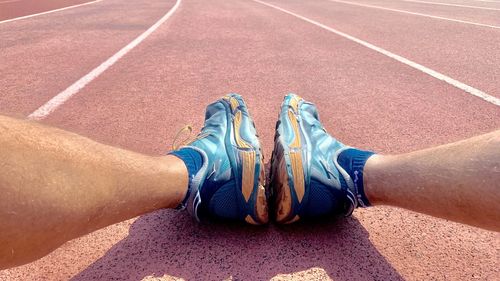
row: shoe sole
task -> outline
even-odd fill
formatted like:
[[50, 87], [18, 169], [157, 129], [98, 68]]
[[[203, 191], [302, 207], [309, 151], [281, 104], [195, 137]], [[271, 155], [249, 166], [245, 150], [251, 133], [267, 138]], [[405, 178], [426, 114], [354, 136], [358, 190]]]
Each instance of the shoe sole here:
[[[241, 110], [235, 110], [241, 106], [248, 110], [241, 96], [235, 94], [231, 94], [222, 98], [229, 104], [234, 118], [232, 124], [233, 124], [234, 140], [236, 144], [239, 156], [242, 162], [241, 183], [241, 193], [247, 205], [252, 198], [252, 195], [255, 194], [255, 201], [253, 213], [255, 217], [248, 215], [245, 217], [245, 221], [250, 224], [257, 225], [265, 224], [269, 222], [268, 208], [265, 185], [265, 171], [263, 163], [263, 155], [257, 135], [254, 135], [259, 146], [252, 145], [252, 142], [243, 138], [240, 133], [243, 118]], [[249, 114], [247, 115], [255, 131], [255, 124]]]
[[[305, 193], [305, 184], [302, 154], [302, 149], [303, 141], [300, 132], [300, 126], [297, 118], [299, 103], [304, 99], [295, 95], [289, 99], [285, 98], [281, 108], [288, 106], [296, 113], [294, 114], [289, 108], [286, 116], [283, 116], [281, 111], [276, 125], [275, 144], [272, 156], [271, 181], [271, 185], [273, 188], [273, 200], [275, 208], [274, 213], [276, 222], [283, 224], [288, 224], [300, 220], [300, 216], [294, 212], [296, 205], [301, 203]], [[281, 118], [286, 118], [294, 133], [295, 137], [291, 143], [286, 143], [281, 137], [283, 128]]]

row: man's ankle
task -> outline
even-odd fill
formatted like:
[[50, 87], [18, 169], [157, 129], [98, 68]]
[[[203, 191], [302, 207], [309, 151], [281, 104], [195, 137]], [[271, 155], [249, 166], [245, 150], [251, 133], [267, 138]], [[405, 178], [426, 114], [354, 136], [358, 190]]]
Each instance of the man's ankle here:
[[184, 198], [177, 208], [182, 210], [186, 205], [187, 201], [189, 198], [191, 191], [192, 180], [201, 168], [203, 164], [203, 155], [198, 151], [192, 148], [186, 147], [175, 151], [170, 152], [169, 154], [178, 158], [183, 161], [187, 169], [189, 181], [188, 182], [188, 186], [186, 194]]
[[368, 159], [376, 154], [371, 151], [367, 151], [354, 148], [350, 148], [341, 152], [338, 156], [337, 160], [339, 164], [349, 175], [352, 181], [354, 190], [349, 190], [354, 193], [356, 205], [361, 207], [365, 207], [372, 206], [368, 198], [365, 193], [364, 182], [364, 171], [365, 165]]

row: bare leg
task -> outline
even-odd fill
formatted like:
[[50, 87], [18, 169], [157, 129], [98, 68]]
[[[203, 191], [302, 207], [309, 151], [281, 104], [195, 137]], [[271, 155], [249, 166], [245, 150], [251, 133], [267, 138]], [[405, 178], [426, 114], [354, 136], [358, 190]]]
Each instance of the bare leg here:
[[30, 262], [47, 254], [67, 241], [101, 228], [157, 209], [177, 206], [184, 197], [187, 190], [188, 178], [185, 164], [176, 157], [151, 157], [100, 144], [75, 134], [29, 122], [22, 121], [0, 116], [0, 269], [19, 265]]
[[367, 161], [364, 172], [364, 184], [367, 197], [373, 205], [391, 205], [431, 215], [500, 232], [500, 131], [490, 133], [458, 142], [406, 154], [390, 156], [374, 156]]

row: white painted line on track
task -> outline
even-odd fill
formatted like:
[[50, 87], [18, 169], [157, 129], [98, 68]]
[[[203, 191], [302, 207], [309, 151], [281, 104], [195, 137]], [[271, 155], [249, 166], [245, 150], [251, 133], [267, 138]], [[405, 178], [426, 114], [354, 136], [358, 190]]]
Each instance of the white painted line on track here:
[[0, 4], [4, 4], [9, 3], [18, 2], [22, 0], [6, 0], [4, 1], [0, 1]]
[[46, 117], [55, 110], [62, 105], [74, 95], [76, 94], [88, 84], [104, 72], [115, 63], [143, 41], [171, 16], [178, 8], [180, 6], [181, 0], [176, 0], [175, 5], [161, 18], [157, 22], [127, 45], [90, 72], [81, 78], [63, 91], [58, 94], [28, 116], [29, 119], [36, 120], [40, 120]]
[[468, 24], [478, 26], [491, 28], [500, 29], [500, 26], [498, 26], [483, 24], [474, 22], [466, 21], [455, 19], [431, 15], [408, 11], [404, 10], [395, 9], [384, 7], [378, 6], [359, 3], [346, 1], [336, 0], [329, 0], [327, 1], [341, 3], [345, 4], [358, 6], [362, 7], [379, 9], [384, 10], [402, 13], [431, 18], [450, 21], [464, 24]]
[[401, 1], [407, 2], [420, 3], [427, 4], [440, 5], [449, 6], [460, 7], [478, 9], [489, 10], [500, 11], [500, 9], [497, 8], [483, 7], [474, 6], [457, 4], [448, 3], [434, 2], [425, 1], [409, 0], [403, 0]]
[[44, 12], [40, 13], [33, 14], [25, 16], [18, 17], [6, 20], [0, 21], [0, 24], [15, 21], [30, 18], [38, 16], [52, 13], [70, 9], [83, 6], [92, 4], [97, 3], [103, 1], [101, 0], [97, 0], [89, 2], [88, 2], [76, 5], [64, 7], [64, 8], [57, 9]]
[[367, 42], [332, 28], [313, 20], [269, 3], [258, 0], [251, 0], [253, 1], [280, 11], [300, 19], [321, 28], [336, 34], [347, 39], [355, 42], [361, 45], [384, 55], [411, 67], [462, 90], [495, 105], [500, 106], [500, 99], [490, 95], [480, 90], [461, 82], [443, 74], [426, 67], [410, 60]]

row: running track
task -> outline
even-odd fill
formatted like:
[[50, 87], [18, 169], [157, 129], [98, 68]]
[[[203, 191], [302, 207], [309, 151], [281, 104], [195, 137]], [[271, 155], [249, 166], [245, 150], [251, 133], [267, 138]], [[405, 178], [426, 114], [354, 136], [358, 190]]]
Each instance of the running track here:
[[[439, 4], [394, 0], [297, 1], [271, 0], [256, 1], [248, 0], [183, 0], [177, 7], [175, 0], [105, 0], [98, 2], [29, 18], [0, 23], [0, 113], [21, 118], [30, 118], [82, 134], [99, 141], [154, 155], [166, 154], [177, 130], [186, 124], [202, 125], [204, 107], [211, 101], [228, 92], [237, 92], [245, 96], [254, 117], [268, 160], [271, 154], [274, 124], [283, 94], [293, 91], [316, 103], [327, 129], [345, 143], [386, 153], [404, 152], [458, 140], [500, 128], [500, 106], [494, 104], [500, 97], [500, 2], [471, 0], [428, 0]], [[498, 234], [394, 208], [378, 207], [366, 210], [356, 210], [352, 218], [328, 223], [259, 228], [247, 226], [197, 225], [186, 213], [166, 210], [114, 225], [68, 243], [48, 256], [32, 264], [0, 272], [0, 280], [74, 279], [79, 280], [139, 279], [234, 280], [302, 279], [365, 280], [494, 280], [499, 277], [498, 260], [500, 241]], [[152, 33], [101, 73], [94, 70], [161, 19], [169, 10], [174, 13]], [[465, 91], [387, 55], [393, 54], [450, 78], [474, 90]], [[382, 49], [385, 54], [355, 42], [352, 37]], [[49, 111], [38, 110], [48, 102]], [[54, 99], [61, 93], [70, 99]], [[21, 16], [13, 13], [0, 20]], [[478, 91], [488, 96], [473, 96]]]

